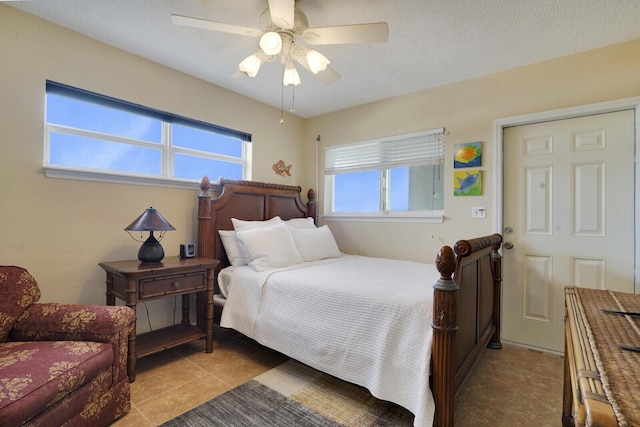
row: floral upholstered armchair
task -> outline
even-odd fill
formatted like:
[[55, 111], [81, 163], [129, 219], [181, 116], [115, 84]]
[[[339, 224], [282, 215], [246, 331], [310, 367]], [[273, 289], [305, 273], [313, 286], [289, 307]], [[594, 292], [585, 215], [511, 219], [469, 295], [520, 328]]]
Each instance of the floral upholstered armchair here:
[[130, 410], [129, 380], [127, 374], [128, 334], [134, 326], [135, 315], [129, 307], [49, 303], [38, 303], [40, 291], [34, 278], [24, 268], [0, 265], [0, 426], [106, 426]]

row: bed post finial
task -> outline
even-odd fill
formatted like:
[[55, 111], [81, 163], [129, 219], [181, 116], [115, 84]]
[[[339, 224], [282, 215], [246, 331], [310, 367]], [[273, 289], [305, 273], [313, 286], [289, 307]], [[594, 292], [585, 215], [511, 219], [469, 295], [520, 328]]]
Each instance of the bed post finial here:
[[307, 195], [308, 200], [307, 205], [307, 215], [308, 217], [312, 217], [315, 224], [317, 225], [316, 206], [316, 197], [315, 192], [313, 189], [309, 189]]
[[449, 246], [443, 246], [438, 253], [436, 260], [436, 266], [441, 275], [434, 285], [433, 316], [432, 326], [433, 330], [432, 361], [433, 383], [433, 393], [436, 407], [434, 425], [440, 427], [453, 427], [454, 415], [455, 383], [455, 364], [454, 349], [456, 332], [458, 328], [457, 321], [457, 310], [458, 286], [452, 278], [456, 268], [456, 259], [453, 249]]
[[211, 184], [209, 177], [205, 175], [201, 178], [200, 185], [201, 192], [198, 197], [208, 197], [210, 198], [209, 192]]

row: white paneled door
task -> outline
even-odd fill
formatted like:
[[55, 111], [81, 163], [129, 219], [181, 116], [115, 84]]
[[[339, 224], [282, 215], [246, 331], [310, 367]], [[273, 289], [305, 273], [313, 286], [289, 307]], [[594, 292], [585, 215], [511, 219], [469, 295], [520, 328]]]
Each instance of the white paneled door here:
[[634, 110], [624, 111], [513, 127], [504, 129], [504, 228], [503, 315], [502, 338], [506, 341], [559, 352], [563, 351], [564, 287], [573, 286], [634, 292], [634, 199], [635, 195], [634, 174]]

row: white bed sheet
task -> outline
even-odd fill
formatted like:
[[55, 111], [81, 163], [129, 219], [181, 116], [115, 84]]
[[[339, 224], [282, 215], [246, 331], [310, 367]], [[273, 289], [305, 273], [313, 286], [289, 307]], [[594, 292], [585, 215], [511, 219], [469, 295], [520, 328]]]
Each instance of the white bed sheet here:
[[345, 255], [339, 258], [304, 263], [279, 269], [257, 272], [246, 266], [232, 268], [224, 272], [230, 279], [227, 289], [227, 297], [221, 319], [221, 326], [235, 329], [264, 345], [321, 371], [367, 388], [376, 397], [396, 403], [410, 410], [415, 416], [414, 426], [423, 427], [433, 424], [434, 404], [429, 385], [430, 362], [432, 339], [433, 284], [440, 277], [435, 265], [406, 261]]

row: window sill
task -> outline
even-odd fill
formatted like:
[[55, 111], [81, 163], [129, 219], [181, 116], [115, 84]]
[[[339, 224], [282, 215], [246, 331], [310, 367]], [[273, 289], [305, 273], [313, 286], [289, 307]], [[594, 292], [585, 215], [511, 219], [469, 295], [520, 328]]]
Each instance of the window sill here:
[[387, 214], [383, 215], [347, 214], [341, 214], [323, 215], [322, 217], [325, 222], [337, 221], [348, 222], [379, 222], [418, 223], [444, 223], [444, 212], [439, 212], [429, 216], [422, 216], [415, 214]]
[[199, 190], [199, 182], [195, 180], [183, 180], [154, 177], [114, 174], [99, 172], [75, 170], [49, 166], [43, 167], [44, 173], [47, 178], [81, 180], [99, 182], [153, 186], [158, 186], [168, 188], [174, 188], [195, 190]]

